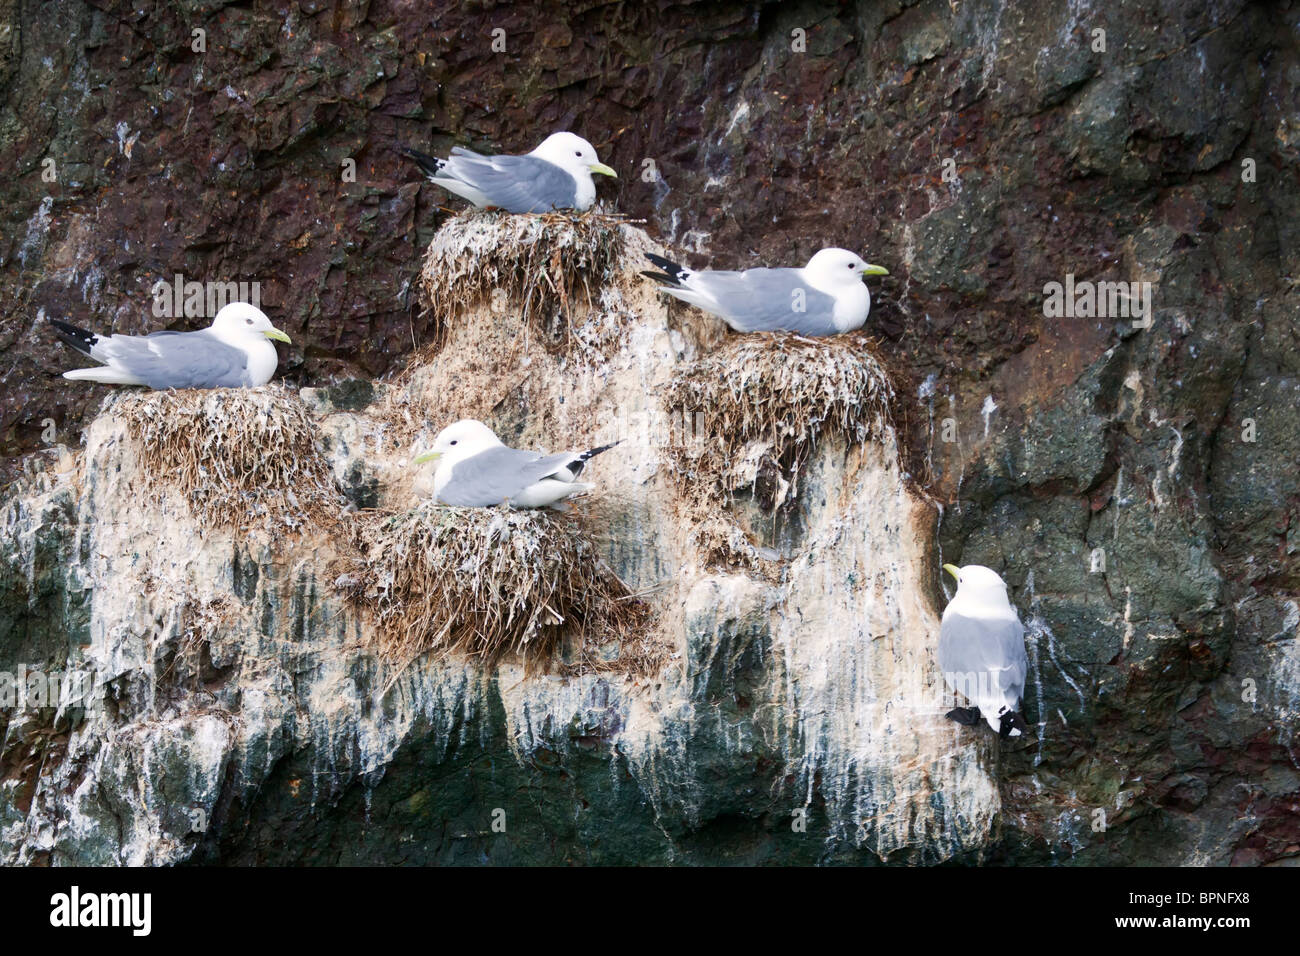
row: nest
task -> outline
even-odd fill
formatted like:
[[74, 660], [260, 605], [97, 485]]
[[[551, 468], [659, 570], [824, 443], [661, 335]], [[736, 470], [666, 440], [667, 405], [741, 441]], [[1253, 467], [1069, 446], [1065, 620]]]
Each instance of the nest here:
[[320, 434], [306, 406], [287, 387], [275, 385], [251, 389], [180, 390], [130, 393], [117, 398], [113, 411], [140, 447], [138, 458], [147, 493], [179, 489], [196, 518], [206, 526], [242, 530], [260, 526], [271, 532], [295, 532], [334, 521], [344, 503], [320, 444]]
[[450, 219], [437, 231], [425, 255], [420, 279], [427, 307], [435, 319], [434, 340], [439, 347], [445, 339], [449, 323], [485, 302], [497, 314], [513, 308], [552, 347], [568, 342], [578, 308], [590, 309], [597, 300], [595, 293], [615, 275], [625, 242], [622, 225], [629, 220], [596, 209], [583, 214], [561, 212], [519, 215], [469, 210]]
[[[452, 508], [427, 502], [411, 511], [395, 515], [364, 513], [353, 519], [353, 542], [361, 557], [340, 568], [334, 586], [375, 617], [378, 649], [390, 661], [405, 665], [427, 652], [458, 652], [491, 666], [508, 654], [520, 658], [529, 668], [610, 671], [640, 674], [658, 670], [667, 656], [652, 627], [648, 606], [631, 594], [619, 578], [599, 561], [591, 544], [574, 523], [548, 513], [497, 508]], [[617, 642], [619, 656], [612, 660], [604, 649]]]
[[760, 553], [721, 511], [734, 503], [737, 492], [748, 487], [761, 508], [769, 512], [796, 498], [800, 473], [819, 441], [834, 435], [859, 445], [892, 429], [890, 410], [894, 391], [866, 336], [849, 335], [812, 339], [789, 333], [741, 335], [704, 358], [683, 368], [666, 387], [665, 403], [672, 419], [681, 424], [670, 432], [667, 450], [671, 472], [696, 516], [696, 543], [709, 562], [754, 567]]

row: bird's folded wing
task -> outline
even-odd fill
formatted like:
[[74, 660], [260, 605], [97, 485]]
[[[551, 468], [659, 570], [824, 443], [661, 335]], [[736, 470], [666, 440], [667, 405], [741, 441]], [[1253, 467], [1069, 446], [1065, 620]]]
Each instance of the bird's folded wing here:
[[159, 332], [144, 336], [114, 335], [102, 338], [93, 348], [92, 357], [127, 371], [154, 389], [202, 387], [236, 387], [243, 384], [247, 360], [246, 354], [239, 349], [224, 343], [205, 331], [192, 332]]
[[[513, 449], [502, 446], [484, 451], [456, 464], [452, 469], [450, 478], [439, 493], [439, 499], [450, 506], [483, 507], [499, 504], [514, 497], [534, 483], [553, 476], [573, 463], [579, 457], [571, 452], [543, 456], [538, 452]], [[560, 476], [561, 480], [571, 480], [568, 473]]]
[[939, 667], [944, 674], [988, 674], [991, 687], [1001, 691], [1017, 691], [1023, 689], [1027, 668], [1023, 625], [1015, 618], [976, 618], [948, 612], [942, 621], [938, 653]]
[[484, 156], [459, 148], [453, 149], [441, 176], [454, 178], [471, 186], [485, 196], [491, 204], [512, 212], [543, 212], [558, 208], [572, 208], [576, 201], [576, 183], [572, 176], [556, 165], [531, 156]]
[[806, 284], [800, 270], [756, 268], [742, 272], [701, 272], [692, 274], [685, 283], [688, 288], [697, 289], [717, 303], [719, 312], [739, 330], [749, 332], [786, 330], [812, 335], [827, 335], [827, 329], [834, 330], [833, 321], [834, 298]]

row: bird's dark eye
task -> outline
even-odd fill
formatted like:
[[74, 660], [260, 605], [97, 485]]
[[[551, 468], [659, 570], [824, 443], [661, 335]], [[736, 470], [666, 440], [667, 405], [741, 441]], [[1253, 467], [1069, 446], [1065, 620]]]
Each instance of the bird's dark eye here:
[[452, 440], [449, 445], [453, 445], [453, 446], [457, 444], [457, 440]]
[[251, 325], [253, 324], [253, 320], [250, 318], [246, 318], [246, 324]]
[[574, 156], [581, 157], [582, 155], [581, 151], [576, 151]]

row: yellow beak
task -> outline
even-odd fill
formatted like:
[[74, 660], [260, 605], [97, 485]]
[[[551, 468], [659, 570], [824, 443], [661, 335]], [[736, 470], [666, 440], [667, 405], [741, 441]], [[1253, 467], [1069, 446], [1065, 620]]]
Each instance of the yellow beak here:
[[263, 333], [267, 338], [291, 344], [291, 338], [284, 332], [273, 328], [268, 330], [263, 330]]
[[604, 164], [596, 163], [589, 166], [590, 171], [593, 173], [609, 176], [614, 178], [618, 178], [616, 172], [610, 167]]
[[881, 266], [872, 264], [867, 264], [862, 273], [865, 276], [890, 275], [887, 269]]
[[414, 459], [414, 463], [419, 464], [429, 462], [441, 457], [442, 453], [440, 452], [427, 452]]
[[955, 566], [951, 564], [944, 564], [942, 568], [953, 576], [955, 580], [960, 580], [959, 575], [959, 569]]

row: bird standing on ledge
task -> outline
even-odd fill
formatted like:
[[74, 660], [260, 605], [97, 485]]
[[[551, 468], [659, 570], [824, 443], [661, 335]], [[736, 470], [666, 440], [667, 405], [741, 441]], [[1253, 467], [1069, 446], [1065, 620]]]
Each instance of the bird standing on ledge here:
[[937, 660], [947, 684], [975, 705], [968, 708], [957, 708], [947, 713], [946, 717], [971, 727], [982, 718], [1002, 737], [1018, 736], [1029, 729], [1017, 709], [1023, 694], [1027, 670], [1024, 630], [1016, 611], [1008, 599], [1006, 585], [998, 574], [987, 567], [972, 565], [959, 568], [948, 563], [942, 567], [958, 581], [958, 591], [943, 612]]

